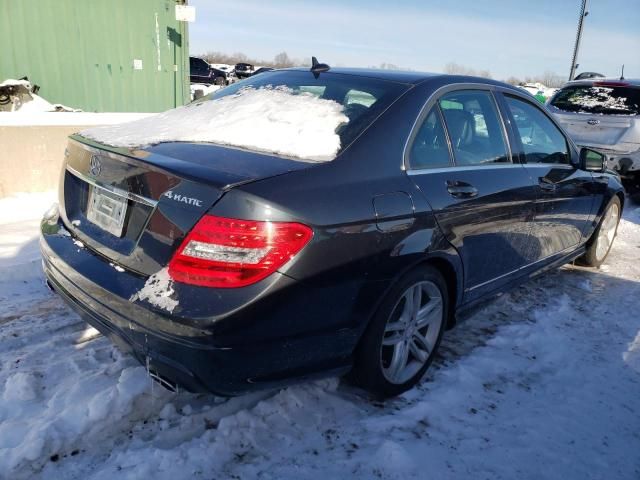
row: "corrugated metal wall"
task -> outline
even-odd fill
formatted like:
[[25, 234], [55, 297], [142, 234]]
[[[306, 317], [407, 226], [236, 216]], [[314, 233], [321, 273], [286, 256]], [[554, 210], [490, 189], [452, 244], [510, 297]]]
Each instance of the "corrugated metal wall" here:
[[[60, 103], [87, 111], [124, 111], [153, 112], [165, 110], [185, 103], [189, 99], [188, 33], [186, 24], [175, 20], [175, 4], [186, 2], [173, 0], [0, 0], [0, 80], [28, 76], [30, 81], [41, 86], [40, 95], [52, 103]], [[134, 60], [142, 60], [142, 69], [134, 69]]]

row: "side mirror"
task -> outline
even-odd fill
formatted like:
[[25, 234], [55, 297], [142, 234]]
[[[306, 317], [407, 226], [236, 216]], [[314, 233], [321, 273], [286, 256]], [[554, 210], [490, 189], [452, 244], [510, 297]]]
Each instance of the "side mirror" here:
[[600, 152], [587, 148], [582, 148], [580, 151], [580, 169], [593, 172], [604, 172], [606, 169], [606, 156]]

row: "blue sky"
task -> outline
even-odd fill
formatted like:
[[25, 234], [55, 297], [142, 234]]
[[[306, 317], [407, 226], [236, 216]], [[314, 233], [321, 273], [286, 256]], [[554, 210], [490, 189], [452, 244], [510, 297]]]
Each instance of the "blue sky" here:
[[[196, 8], [196, 22], [189, 24], [191, 54], [202, 54], [208, 51], [242, 52], [253, 58], [272, 59], [278, 52], [285, 51], [293, 58], [307, 58], [314, 55], [331, 65], [363, 67], [388, 63], [415, 70], [440, 72], [449, 61], [477, 69], [488, 69], [495, 78], [504, 79], [511, 75], [521, 77], [550, 71], [568, 76], [581, 0], [563, 0], [509, 1], [505, 0], [407, 1], [356, 0], [340, 2], [329, 0], [319, 2], [286, 0], [189, 0]], [[616, 76], [624, 62], [626, 77], [640, 77], [640, 0], [590, 0], [579, 58], [580, 71], [596, 71]]]

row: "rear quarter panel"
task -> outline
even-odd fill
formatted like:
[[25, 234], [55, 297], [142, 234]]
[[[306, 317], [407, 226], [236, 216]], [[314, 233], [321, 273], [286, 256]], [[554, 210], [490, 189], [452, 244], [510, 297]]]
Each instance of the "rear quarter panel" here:
[[[462, 276], [461, 266], [456, 253], [438, 229], [429, 205], [402, 169], [402, 152], [408, 134], [422, 105], [421, 95], [405, 95], [388, 110], [334, 161], [320, 164], [311, 168], [241, 186], [228, 192], [211, 210], [211, 214], [252, 220], [297, 221], [314, 227], [314, 237], [299, 255], [281, 269], [282, 273], [295, 279], [305, 286], [305, 298], [300, 299], [300, 318], [288, 320], [329, 328], [363, 328], [394, 281], [405, 272], [433, 255], [450, 263], [452, 269]], [[381, 232], [372, 202], [376, 196], [401, 191], [411, 197], [414, 209], [387, 220], [409, 219], [402, 230]]]

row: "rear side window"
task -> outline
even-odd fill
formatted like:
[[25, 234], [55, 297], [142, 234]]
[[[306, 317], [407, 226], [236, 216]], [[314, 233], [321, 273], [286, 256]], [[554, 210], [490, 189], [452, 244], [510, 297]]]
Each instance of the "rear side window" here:
[[346, 95], [344, 103], [346, 105], [357, 104], [362, 105], [368, 108], [376, 101], [376, 97], [370, 93], [357, 90], [350, 90]]
[[439, 104], [443, 114], [445, 123], [452, 145], [456, 165], [480, 165], [510, 162], [503, 133], [496, 106], [490, 93], [485, 91], [477, 90], [465, 90], [448, 93], [440, 99]]
[[445, 167], [451, 165], [449, 152], [442, 120], [437, 107], [433, 107], [422, 124], [417, 133], [412, 146], [409, 159], [411, 168], [419, 169]]
[[570, 163], [568, 148], [564, 135], [540, 109], [530, 103], [511, 96], [505, 96], [507, 104], [515, 121], [516, 132], [521, 141], [526, 163], [542, 163], [565, 164]]
[[567, 86], [559, 91], [553, 98], [550, 103], [555, 107], [561, 110], [572, 112], [579, 112], [601, 114], [636, 115], [640, 115], [640, 89], [621, 86], [614, 86], [598, 85], [597, 83], [592, 86], [586, 85]]

